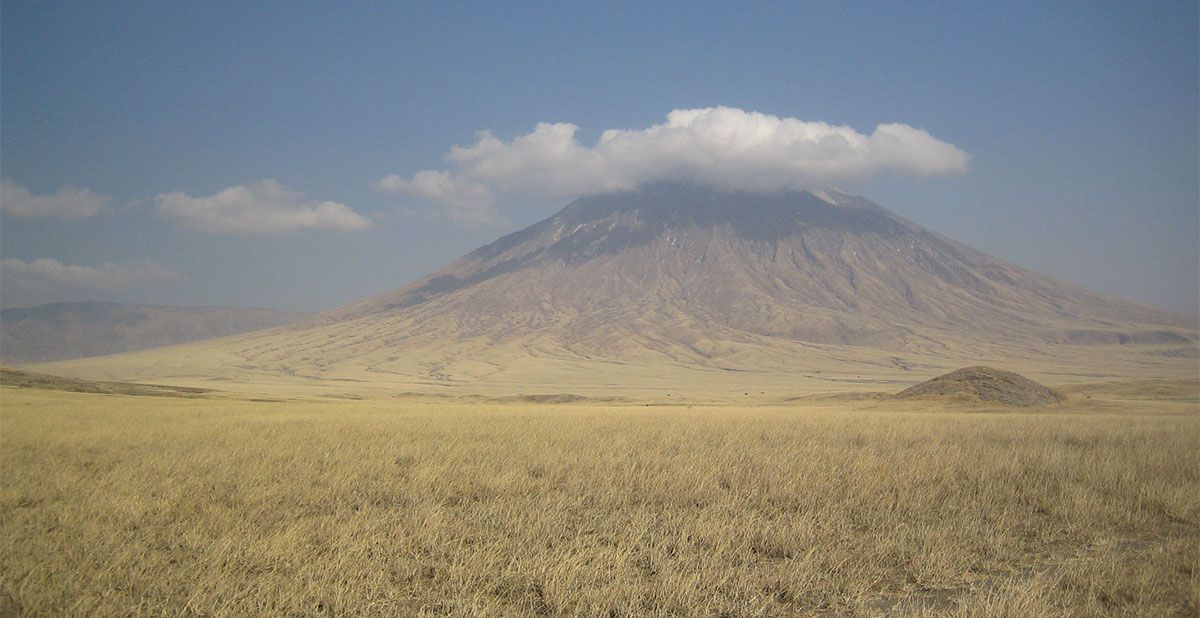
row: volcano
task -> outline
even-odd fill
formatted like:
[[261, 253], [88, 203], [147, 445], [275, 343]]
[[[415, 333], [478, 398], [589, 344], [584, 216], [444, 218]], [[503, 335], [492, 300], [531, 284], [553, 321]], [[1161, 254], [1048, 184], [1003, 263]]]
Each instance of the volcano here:
[[746, 373], [790, 378], [934, 373], [972, 361], [1043, 367], [1034, 371], [1087, 376], [1191, 371], [1197, 356], [1196, 320], [1112, 298], [1020, 268], [929, 231], [864, 198], [833, 191], [751, 193], [680, 184], [657, 184], [636, 190], [581, 197], [548, 219], [486, 245], [413, 284], [279, 329], [112, 359], [111, 363], [75, 366], [94, 377], [147, 379], [212, 373], [215, 367], [235, 368], [232, 379], [354, 380], [418, 384], [600, 384], [617, 387], [683, 370], [706, 381]]

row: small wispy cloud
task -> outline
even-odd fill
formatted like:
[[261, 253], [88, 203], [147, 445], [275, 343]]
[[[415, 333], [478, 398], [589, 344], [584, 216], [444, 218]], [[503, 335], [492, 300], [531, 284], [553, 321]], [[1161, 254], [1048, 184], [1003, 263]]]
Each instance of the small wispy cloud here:
[[67, 264], [53, 258], [41, 258], [30, 261], [13, 258], [7, 258], [0, 261], [0, 295], [5, 306], [24, 306], [62, 300], [75, 299], [83, 296], [118, 291], [140, 284], [168, 282], [180, 279], [180, 274], [149, 263], [125, 265], [110, 262], [92, 266]]
[[0, 211], [10, 215], [24, 217], [45, 217], [67, 219], [78, 219], [90, 217], [109, 212], [112, 198], [96, 194], [86, 189], [80, 189], [67, 185], [60, 187], [55, 193], [47, 195], [36, 195], [23, 186], [6, 179], [0, 179]]
[[266, 180], [228, 188], [214, 195], [203, 197], [192, 197], [180, 192], [161, 194], [155, 197], [155, 205], [160, 213], [191, 229], [208, 232], [232, 234], [259, 234], [284, 233], [307, 229], [342, 231], [362, 230], [370, 226], [372, 221], [341, 203], [329, 201], [304, 201], [301, 193], [287, 189], [274, 180]]
[[453, 146], [447, 156], [448, 170], [422, 170], [407, 178], [393, 173], [372, 184], [377, 191], [405, 193], [442, 204], [451, 217], [470, 223], [494, 219], [497, 199], [534, 198], [565, 198], [604, 191], [625, 190], [656, 181], [686, 181], [740, 190], [821, 189], [835, 183], [858, 180], [885, 172], [925, 176], [960, 173], [967, 169], [969, 155], [954, 145], [938, 140], [925, 131], [903, 124], [879, 124], [869, 136], [849, 127], [776, 116], [726, 107], [674, 110], [667, 115], [665, 122], [639, 130], [607, 130], [594, 145], [584, 146], [574, 137], [580, 127], [567, 123], [539, 123], [533, 131], [506, 142], [483, 130], [473, 146]]

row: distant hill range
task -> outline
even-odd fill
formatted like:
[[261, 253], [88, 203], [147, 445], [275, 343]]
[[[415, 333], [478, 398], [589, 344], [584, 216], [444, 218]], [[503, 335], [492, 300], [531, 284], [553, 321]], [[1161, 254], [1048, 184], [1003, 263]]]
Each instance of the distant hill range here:
[[661, 184], [578, 199], [550, 218], [480, 248], [411, 285], [273, 330], [167, 351], [60, 368], [71, 373], [109, 379], [167, 379], [174, 375], [222, 375], [222, 380], [339, 380], [441, 385], [600, 384], [615, 388], [634, 383], [674, 388], [683, 372], [706, 383], [752, 374], [772, 375], [781, 389], [804, 378], [926, 375], [977, 362], [1082, 376], [1194, 372], [1197, 353], [1197, 319], [1106, 296], [1020, 268], [929, 231], [861, 197], [835, 192], [745, 193], [681, 184]]
[[43, 362], [113, 354], [218, 337], [279, 326], [298, 320], [308, 314], [267, 309], [219, 307], [172, 307], [88, 301], [51, 303], [28, 308], [13, 308], [0, 311], [0, 360], [6, 363]]

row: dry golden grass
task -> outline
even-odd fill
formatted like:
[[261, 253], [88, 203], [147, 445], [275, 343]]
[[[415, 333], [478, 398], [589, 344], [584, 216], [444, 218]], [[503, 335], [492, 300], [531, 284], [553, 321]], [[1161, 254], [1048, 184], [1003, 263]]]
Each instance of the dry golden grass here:
[[0, 396], [0, 613], [42, 616], [171, 615], [867, 615], [886, 614], [989, 616], [1195, 615], [1200, 604], [1200, 421], [1193, 392], [1140, 402], [1075, 394], [1070, 404], [1026, 414], [931, 408], [932, 403], [835, 402], [749, 407], [530, 406], [311, 400], [285, 403], [131, 397], [4, 388]]

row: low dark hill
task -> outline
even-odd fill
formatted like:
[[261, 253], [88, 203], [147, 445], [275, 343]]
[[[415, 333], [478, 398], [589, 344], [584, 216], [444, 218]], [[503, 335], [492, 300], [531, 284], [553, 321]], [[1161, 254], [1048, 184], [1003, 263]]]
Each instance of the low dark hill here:
[[213, 392], [212, 389], [90, 380], [70, 378], [20, 370], [0, 365], [0, 388], [34, 389], [84, 393], [136, 396], [181, 397], [188, 398], [202, 397]]
[[941, 398], [965, 401], [991, 403], [1021, 407], [1044, 405], [1064, 401], [1067, 397], [1062, 393], [1015, 373], [982, 366], [975, 366], [957, 370], [918, 384], [898, 393], [896, 397], [901, 399], [924, 398]]
[[301, 313], [254, 308], [212, 307], [172, 307], [88, 301], [84, 302], [59, 302], [27, 308], [4, 309], [0, 314], [0, 358], [7, 363], [42, 362], [114, 354], [236, 334], [284, 325], [304, 317]]

